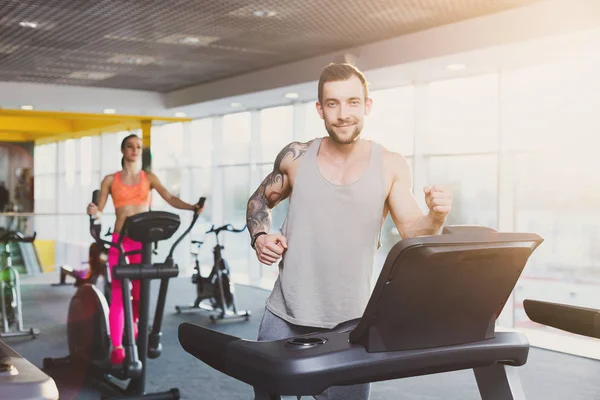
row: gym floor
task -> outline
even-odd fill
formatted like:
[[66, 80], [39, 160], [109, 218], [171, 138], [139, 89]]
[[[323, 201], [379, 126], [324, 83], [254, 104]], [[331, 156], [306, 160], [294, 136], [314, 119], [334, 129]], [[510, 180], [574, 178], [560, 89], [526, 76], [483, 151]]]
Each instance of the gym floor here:
[[[147, 391], [161, 391], [176, 387], [180, 390], [182, 399], [253, 399], [253, 393], [251, 387], [212, 369], [182, 350], [177, 339], [177, 326], [184, 321], [204, 326], [247, 339], [255, 339], [268, 292], [257, 288], [236, 285], [236, 301], [239, 308], [251, 310], [252, 316], [249, 322], [242, 321], [211, 324], [206, 313], [175, 314], [174, 305], [188, 304], [194, 299], [194, 289], [189, 278], [171, 279], [163, 324], [163, 352], [160, 358], [149, 361], [147, 380]], [[40, 328], [41, 334], [37, 339], [23, 338], [6, 339], [7, 343], [26, 358], [41, 368], [43, 357], [60, 357], [67, 354], [66, 317], [69, 300], [75, 290], [73, 286], [51, 287], [50, 283], [58, 281], [57, 272], [36, 277], [24, 277], [22, 290], [25, 326]], [[600, 362], [579, 357], [531, 348], [528, 364], [518, 369], [527, 400], [549, 400], [553, 399], [588, 400], [600, 399], [600, 389], [597, 382], [600, 375]], [[473, 373], [469, 370], [449, 373], [376, 383], [372, 385], [372, 400], [422, 399], [433, 400], [446, 400], [450, 399], [471, 400], [480, 399]], [[82, 399], [98, 399], [98, 393], [85, 386], [65, 386], [59, 377], [55, 377], [61, 394], [61, 400]], [[153, 282], [152, 300], [153, 308], [158, 290], [158, 282]]]

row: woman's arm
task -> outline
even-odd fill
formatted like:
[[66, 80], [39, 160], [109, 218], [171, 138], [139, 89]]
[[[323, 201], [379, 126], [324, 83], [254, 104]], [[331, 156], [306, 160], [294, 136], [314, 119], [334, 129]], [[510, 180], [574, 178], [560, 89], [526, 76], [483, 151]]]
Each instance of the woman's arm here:
[[99, 212], [102, 212], [106, 204], [108, 199], [108, 195], [110, 194], [110, 188], [114, 179], [114, 175], [106, 175], [102, 181], [98, 197], [98, 204], [96, 205], [92, 203], [89, 204], [87, 209], [88, 215], [95, 215]]
[[197, 206], [188, 203], [171, 194], [162, 184], [156, 175], [151, 172], [147, 172], [148, 177], [151, 185], [151, 188], [156, 190], [159, 194], [167, 203], [173, 207], [178, 209], [191, 210], [195, 210]]

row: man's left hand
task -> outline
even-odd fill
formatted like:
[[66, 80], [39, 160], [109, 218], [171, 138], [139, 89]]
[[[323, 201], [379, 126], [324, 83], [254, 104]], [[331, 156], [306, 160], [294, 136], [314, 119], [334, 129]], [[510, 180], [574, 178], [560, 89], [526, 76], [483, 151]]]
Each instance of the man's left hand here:
[[426, 203], [430, 211], [430, 214], [437, 220], [445, 220], [452, 207], [452, 193], [450, 189], [440, 185], [434, 185], [433, 187], [424, 187], [425, 199]]

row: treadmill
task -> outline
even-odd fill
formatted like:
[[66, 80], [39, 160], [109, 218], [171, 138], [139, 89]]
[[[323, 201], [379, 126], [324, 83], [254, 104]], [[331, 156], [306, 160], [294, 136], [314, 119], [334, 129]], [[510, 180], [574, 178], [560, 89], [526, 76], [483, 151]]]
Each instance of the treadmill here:
[[473, 226], [449, 226], [439, 235], [400, 240], [390, 251], [362, 317], [341, 323], [333, 329], [281, 340], [260, 342], [242, 339], [189, 323], [179, 325], [179, 340], [184, 350], [213, 368], [254, 387], [260, 399], [276, 400], [285, 395], [310, 396], [319, 394], [331, 386], [351, 385], [469, 369], [473, 370], [482, 400], [525, 400], [516, 368], [527, 363], [529, 343], [525, 335], [515, 332], [495, 332], [496, 321], [532, 253], [544, 240], [535, 233], [501, 233], [489, 228]]

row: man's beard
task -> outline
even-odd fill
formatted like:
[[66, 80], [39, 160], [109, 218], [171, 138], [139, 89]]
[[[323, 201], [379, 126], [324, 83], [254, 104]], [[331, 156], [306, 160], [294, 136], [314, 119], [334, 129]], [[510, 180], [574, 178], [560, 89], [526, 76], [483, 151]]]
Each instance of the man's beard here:
[[344, 145], [354, 143], [359, 136], [363, 128], [357, 123], [354, 127], [354, 129], [349, 136], [343, 138], [338, 135], [335, 131], [336, 126], [325, 124], [325, 127], [329, 135], [334, 142]]

